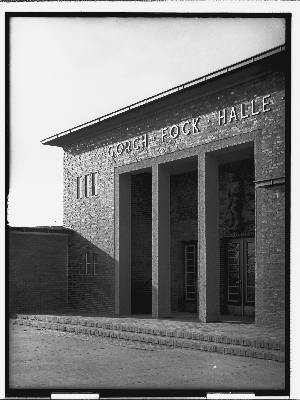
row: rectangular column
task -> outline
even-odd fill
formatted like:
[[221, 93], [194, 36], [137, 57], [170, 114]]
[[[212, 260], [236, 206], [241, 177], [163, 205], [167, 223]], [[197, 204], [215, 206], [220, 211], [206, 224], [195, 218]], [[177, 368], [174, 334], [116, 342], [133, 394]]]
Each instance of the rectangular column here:
[[115, 313], [118, 315], [126, 315], [131, 314], [131, 175], [127, 174], [116, 174], [115, 179]]
[[152, 318], [170, 317], [171, 313], [171, 299], [170, 258], [170, 174], [168, 169], [161, 165], [154, 165], [152, 171]]
[[198, 295], [199, 307], [199, 320], [203, 322], [219, 321], [219, 290], [220, 286], [219, 275], [219, 234], [218, 229], [219, 225], [218, 194], [218, 159], [203, 152], [199, 156], [198, 166], [199, 180], [198, 190], [199, 216], [199, 223], [198, 227], [199, 231], [198, 276], [198, 285], [199, 291]]

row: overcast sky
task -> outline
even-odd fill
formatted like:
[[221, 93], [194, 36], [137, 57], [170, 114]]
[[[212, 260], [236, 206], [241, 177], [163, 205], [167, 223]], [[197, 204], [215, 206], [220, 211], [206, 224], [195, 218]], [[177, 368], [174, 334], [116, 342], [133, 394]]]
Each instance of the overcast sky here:
[[23, 18], [12, 18], [11, 31], [11, 140], [9, 212], [8, 218], [10, 226], [62, 225], [63, 175], [63, 149], [42, 145], [40, 140], [118, 109], [266, 50], [285, 43], [285, 24], [283, 19], [272, 18], [102, 18]]

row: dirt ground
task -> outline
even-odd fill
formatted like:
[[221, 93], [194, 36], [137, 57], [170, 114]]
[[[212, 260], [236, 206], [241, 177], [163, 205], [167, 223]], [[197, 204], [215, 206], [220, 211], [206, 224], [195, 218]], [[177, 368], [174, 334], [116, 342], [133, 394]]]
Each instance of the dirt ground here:
[[82, 335], [76, 335], [64, 332], [55, 332], [43, 330], [36, 330], [29, 327], [10, 324], [10, 331], [9, 388], [14, 389], [116, 389], [180, 389], [243, 390], [243, 391], [284, 389], [285, 380], [285, 364], [276, 362], [250, 358], [227, 356], [188, 349], [170, 348], [149, 344], [116, 340]]

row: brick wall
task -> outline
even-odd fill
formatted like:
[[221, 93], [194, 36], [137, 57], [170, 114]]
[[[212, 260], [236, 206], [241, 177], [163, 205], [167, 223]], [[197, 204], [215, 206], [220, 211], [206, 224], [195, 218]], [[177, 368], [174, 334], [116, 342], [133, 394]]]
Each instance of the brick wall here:
[[[168, 99], [161, 103], [160, 111], [131, 123], [125, 123], [117, 128], [102, 132], [100, 126], [99, 133], [64, 147], [64, 226], [74, 229], [78, 234], [81, 240], [85, 240], [102, 252], [105, 263], [102, 285], [105, 289], [105, 308], [100, 297], [95, 299], [99, 310], [105, 309], [114, 310], [114, 178], [115, 168], [138, 162], [195, 148], [213, 151], [221, 146], [226, 147], [233, 146], [239, 141], [247, 141], [249, 137], [257, 137], [255, 152], [255, 180], [284, 175], [285, 95], [283, 63], [283, 56], [279, 55], [275, 61], [269, 65], [269, 69], [253, 72], [249, 66], [248, 75], [217, 85], [213, 83], [199, 87], [198, 94], [191, 99], [186, 98], [179, 104], [168, 104]], [[256, 199], [256, 213], [257, 261], [258, 277], [262, 270], [265, 278], [270, 266], [266, 261], [266, 254], [275, 251], [273, 244], [264, 238], [274, 235], [272, 228], [272, 220], [283, 221], [276, 215], [283, 212], [279, 202], [274, 201], [273, 207], [267, 210], [261, 194]], [[98, 195], [80, 199], [76, 199], [76, 178], [94, 172], [98, 172]], [[174, 139], [169, 136], [162, 138], [161, 129], [182, 122], [199, 116], [198, 131], [185, 135], [180, 135]], [[244, 119], [238, 118], [224, 124], [219, 124], [218, 111], [226, 108], [228, 116], [233, 105], [238, 110], [242, 102], [246, 104], [246, 112], [250, 113], [253, 98], [256, 103], [255, 114]], [[110, 145], [114, 148], [117, 143], [142, 137], [146, 133], [148, 137], [148, 147], [124, 151], [119, 155], [109, 156]], [[271, 304], [267, 306], [266, 292], [258, 285], [257, 297], [266, 307], [256, 309], [257, 320], [268, 325], [273, 317], [275, 322], [276, 309]], [[82, 307], [89, 306], [91, 300], [75, 295], [76, 287], [74, 287], [73, 298], [77, 298]], [[277, 251], [272, 255], [284, 270], [282, 253]], [[269, 112], [263, 112], [263, 97], [268, 95]], [[281, 224], [276, 232], [277, 238], [282, 238], [285, 226]], [[78, 242], [73, 241], [71, 246], [76, 246], [69, 251], [76, 253]], [[263, 318], [266, 312], [273, 316], [270, 320]], [[185, 230], [186, 221], [181, 221], [180, 229]], [[178, 301], [173, 298], [173, 307]], [[264, 63], [269, 61], [262, 61], [261, 69]], [[282, 318], [277, 322], [282, 324]]]
[[[112, 314], [114, 311], [113, 307], [114, 289], [114, 278], [111, 272], [111, 265], [113, 261], [106, 252], [102, 251], [100, 247], [96, 246], [92, 243], [77, 233], [76, 233], [69, 238], [68, 281], [68, 305], [69, 309], [73, 310], [102, 313], [103, 314]], [[90, 273], [80, 273], [79, 254], [82, 254], [82, 262], [85, 263], [85, 255], [88, 251], [90, 255], [90, 260], [92, 263], [93, 253], [97, 253], [97, 261], [99, 269], [99, 273], [95, 275], [93, 271]]]
[[265, 326], [274, 327], [278, 326], [285, 327], [285, 228], [285, 198], [284, 193], [282, 198], [276, 198], [275, 192], [264, 189], [258, 189], [257, 192], [257, 213], [256, 260], [257, 264], [256, 275], [256, 324], [259, 326]]
[[68, 235], [63, 235], [28, 233], [10, 232], [9, 237], [9, 313], [36, 312], [41, 312], [65, 310], [67, 307], [67, 247]]

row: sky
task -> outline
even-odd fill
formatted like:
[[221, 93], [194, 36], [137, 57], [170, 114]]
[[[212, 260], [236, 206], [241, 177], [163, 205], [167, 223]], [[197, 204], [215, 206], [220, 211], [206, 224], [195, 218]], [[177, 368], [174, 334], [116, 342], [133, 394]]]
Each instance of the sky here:
[[111, 17], [89, 18], [44, 18], [16, 17], [11, 20], [10, 65], [10, 104], [11, 110], [10, 143], [10, 173], [8, 211], [8, 222], [10, 226], [28, 226], [63, 225], [63, 149], [42, 145], [41, 140], [176, 86], [274, 47], [285, 43], [285, 23], [283, 18], [149, 18], [130, 17], [126, 18]]

